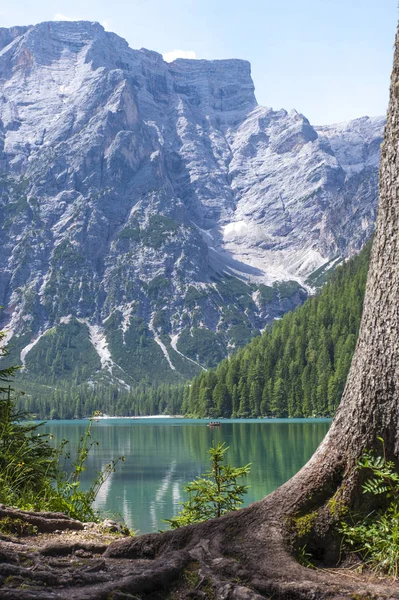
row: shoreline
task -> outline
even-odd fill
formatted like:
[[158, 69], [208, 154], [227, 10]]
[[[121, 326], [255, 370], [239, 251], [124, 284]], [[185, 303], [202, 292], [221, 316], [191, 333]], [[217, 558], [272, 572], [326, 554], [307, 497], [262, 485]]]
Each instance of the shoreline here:
[[95, 420], [122, 419], [131, 419], [135, 420], [142, 419], [162, 419], [181, 418], [185, 418], [181, 415], [159, 415], [137, 416], [117, 416], [101, 415], [103, 416], [85, 417]]
[[[229, 417], [220, 417], [216, 418], [204, 417], [187, 417], [183, 415], [158, 415], [136, 416], [119, 416], [102, 415], [104, 416], [84, 417], [77, 419], [66, 419], [67, 421], [82, 420], [92, 420], [96, 421], [103, 420], [119, 420], [123, 419], [130, 420], [152, 420], [159, 419], [168, 420], [179, 419], [189, 421], [195, 421], [210, 422], [216, 420], [222, 423], [227, 422], [263, 421], [273, 422], [276, 421], [285, 421], [332, 420], [334, 417], [251, 417], [241, 418], [237, 417], [233, 418]], [[46, 420], [50, 422], [64, 419], [55, 419], [53, 420]]]

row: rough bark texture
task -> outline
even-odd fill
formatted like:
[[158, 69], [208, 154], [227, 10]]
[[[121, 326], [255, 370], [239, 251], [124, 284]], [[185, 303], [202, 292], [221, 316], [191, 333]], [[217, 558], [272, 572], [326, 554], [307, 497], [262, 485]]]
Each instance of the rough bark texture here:
[[[399, 241], [398, 152], [399, 118], [399, 39], [397, 35], [389, 110], [381, 161], [379, 209], [363, 315], [357, 347], [341, 404], [328, 434], [308, 464], [292, 479], [268, 497], [248, 508], [219, 519], [169, 532], [119, 540], [109, 545], [105, 551], [101, 541], [91, 542], [66, 539], [54, 545], [40, 537], [23, 542], [11, 538], [0, 541], [0, 597], [4, 600], [41, 598], [76, 599], [115, 599], [207, 598], [244, 600], [266, 598], [314, 599], [325, 598], [399, 598], [399, 586], [395, 582], [372, 580], [343, 569], [306, 569], [293, 558], [292, 542], [302, 516], [302, 540], [306, 538], [316, 557], [331, 565], [338, 555], [331, 526], [339, 517], [339, 503], [354, 506], [360, 496], [354, 466], [364, 449], [375, 446], [379, 435], [384, 438], [388, 455], [395, 457], [399, 451], [398, 414], [399, 340], [399, 288], [398, 249]], [[53, 517], [40, 515], [47, 523]], [[32, 522], [37, 523], [38, 515], [32, 515]]]

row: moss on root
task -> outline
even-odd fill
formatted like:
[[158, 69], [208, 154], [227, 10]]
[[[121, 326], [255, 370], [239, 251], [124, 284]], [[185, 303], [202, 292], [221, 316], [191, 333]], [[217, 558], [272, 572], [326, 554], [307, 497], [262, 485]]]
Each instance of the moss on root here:
[[326, 506], [329, 513], [334, 520], [340, 520], [346, 516], [349, 510], [347, 504], [343, 500], [338, 498], [335, 494], [327, 503]]
[[168, 596], [168, 600], [182, 600], [187, 598], [191, 594], [196, 591], [206, 595], [204, 597], [210, 600], [216, 600], [216, 593], [214, 587], [209, 579], [201, 574], [200, 569], [200, 564], [197, 562], [192, 562], [183, 571], [175, 587]]
[[305, 537], [311, 532], [318, 515], [318, 511], [313, 511], [304, 515], [292, 517], [292, 527], [295, 538], [299, 540]]
[[12, 518], [7, 516], [7, 517], [0, 518], [0, 532], [6, 535], [10, 535], [27, 536], [37, 535], [38, 531], [37, 527], [18, 518]]

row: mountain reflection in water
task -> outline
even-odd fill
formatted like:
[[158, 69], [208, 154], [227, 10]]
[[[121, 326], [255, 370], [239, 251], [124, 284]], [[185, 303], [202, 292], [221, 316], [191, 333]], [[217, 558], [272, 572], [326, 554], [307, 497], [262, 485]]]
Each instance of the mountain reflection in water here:
[[[143, 533], [168, 528], [162, 519], [173, 517], [179, 509], [179, 503], [185, 499], [183, 486], [209, 468], [208, 450], [213, 440], [226, 442], [230, 448], [226, 458], [234, 467], [252, 463], [251, 472], [246, 481], [250, 488], [245, 498], [245, 506], [260, 499], [290, 478], [310, 457], [327, 432], [331, 419], [222, 420], [220, 428], [208, 428], [205, 421], [180, 419], [153, 419], [125, 419], [100, 420], [93, 424], [92, 439], [98, 441], [87, 461], [87, 468], [82, 477], [83, 483], [86, 487], [98, 471], [111, 459], [124, 455], [127, 461], [118, 464], [116, 471], [101, 489], [95, 505], [101, 512], [122, 517], [128, 526]], [[57, 442], [68, 438], [72, 457], [87, 425], [87, 420], [51, 421], [44, 426], [45, 431], [53, 433]]]

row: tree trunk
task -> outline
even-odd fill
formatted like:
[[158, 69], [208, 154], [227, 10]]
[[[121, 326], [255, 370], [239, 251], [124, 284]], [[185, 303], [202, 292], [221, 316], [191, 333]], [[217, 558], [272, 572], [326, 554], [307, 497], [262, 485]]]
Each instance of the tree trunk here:
[[[37, 547], [35, 556], [39, 556], [44, 582], [39, 594], [28, 587], [3, 585], [0, 595], [5, 600], [24, 598], [126, 599], [141, 598], [153, 599], [170, 598], [258, 599], [274, 597], [291, 599], [376, 597], [399, 598], [399, 585], [369, 580], [334, 569], [312, 570], [301, 566], [293, 556], [293, 540], [306, 541], [314, 556], [330, 565], [337, 557], [337, 547], [331, 527], [340, 517], [341, 506], [355, 507], [361, 497], [355, 464], [364, 450], [377, 447], [379, 437], [384, 438], [387, 454], [394, 459], [399, 452], [398, 411], [399, 352], [399, 191], [398, 187], [399, 159], [397, 150], [399, 141], [399, 38], [397, 34], [387, 122], [381, 160], [378, 216], [359, 338], [341, 403], [329, 432], [314, 455], [298, 474], [276, 491], [251, 507], [208, 522], [160, 534], [151, 534], [115, 542], [101, 555], [102, 565], [96, 570], [97, 555], [87, 558], [86, 570], [76, 567], [74, 576], [53, 579], [57, 568], [47, 557], [46, 548]], [[0, 556], [0, 578], [13, 570], [23, 582], [40, 580], [38, 573], [20, 566], [23, 548], [16, 552], [15, 543], [11, 541]], [[76, 543], [63, 545], [63, 554], [76, 552]], [[4, 558], [13, 553], [13, 560]], [[76, 586], [71, 595], [70, 585]]]

